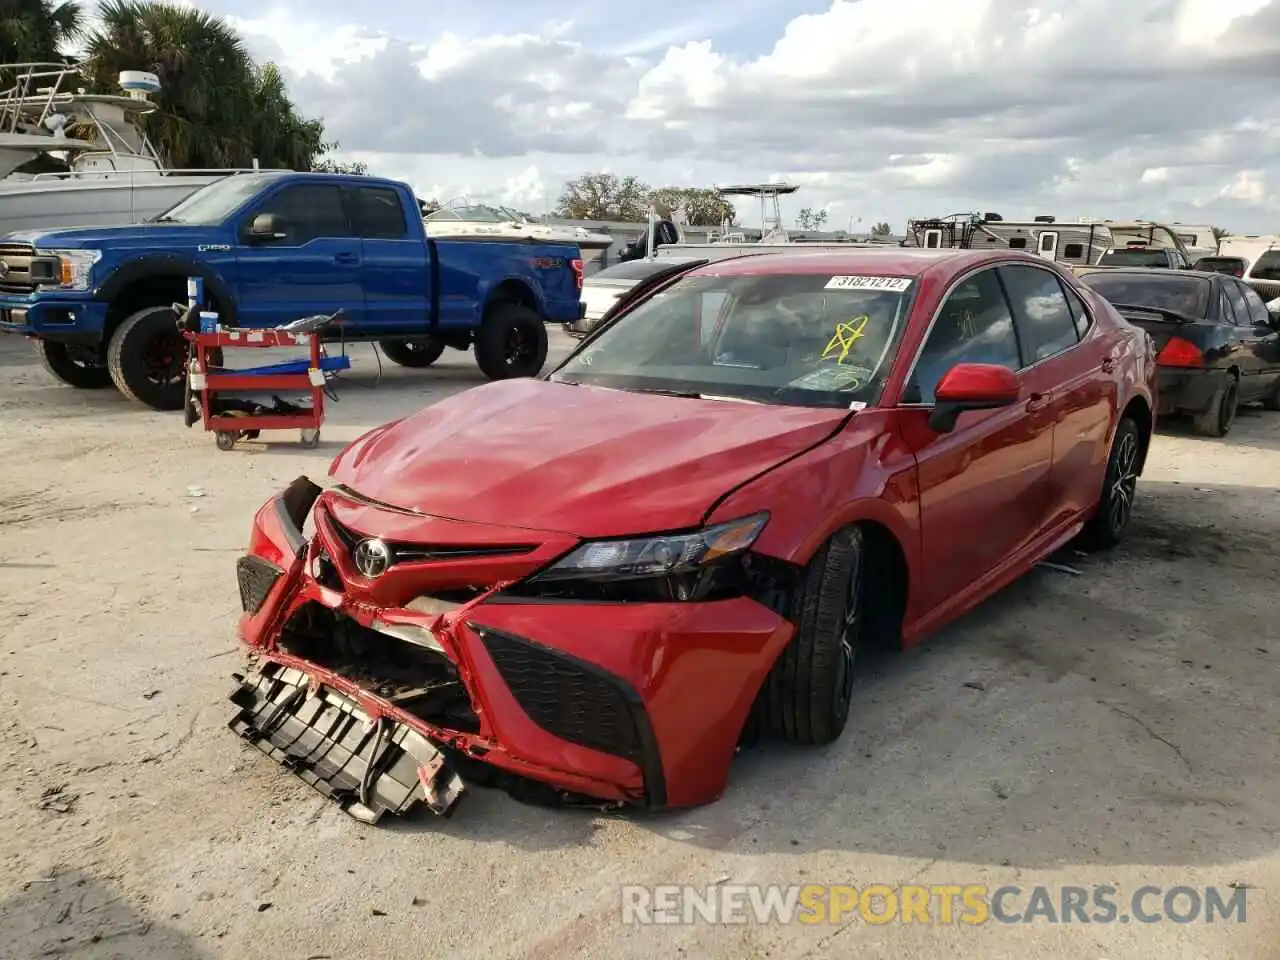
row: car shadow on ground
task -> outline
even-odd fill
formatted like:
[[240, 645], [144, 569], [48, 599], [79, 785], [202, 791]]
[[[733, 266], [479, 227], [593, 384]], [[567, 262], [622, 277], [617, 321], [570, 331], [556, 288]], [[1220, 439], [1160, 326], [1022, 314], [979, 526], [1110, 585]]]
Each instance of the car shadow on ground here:
[[0, 941], [3, 945], [3, 955], [16, 958], [57, 957], [162, 957], [166, 960], [210, 960], [213, 956], [187, 935], [147, 916], [130, 903], [125, 892], [110, 882], [79, 870], [71, 870], [29, 881], [0, 904]]
[[[845, 736], [827, 748], [796, 748], [768, 742], [745, 749], [734, 763], [725, 797], [703, 808], [665, 813], [598, 814], [526, 807], [488, 793], [448, 824], [403, 822], [391, 829], [431, 829], [524, 847], [531, 838], [583, 844], [603, 820], [615, 817], [675, 840], [729, 854], [852, 852], [1004, 866], [1226, 863], [1273, 853], [1280, 832], [1280, 710], [1273, 694], [1280, 676], [1280, 645], [1274, 639], [1271, 597], [1280, 572], [1275, 513], [1259, 522], [1254, 505], [1276, 491], [1146, 481], [1128, 540], [1110, 553], [1062, 552], [1058, 568], [1038, 568], [967, 616], [905, 654], [879, 658], [860, 678]], [[1222, 506], [1234, 498], [1240, 507], [1223, 521]], [[1232, 613], [1230, 630], [1218, 620], [1221, 609]]]

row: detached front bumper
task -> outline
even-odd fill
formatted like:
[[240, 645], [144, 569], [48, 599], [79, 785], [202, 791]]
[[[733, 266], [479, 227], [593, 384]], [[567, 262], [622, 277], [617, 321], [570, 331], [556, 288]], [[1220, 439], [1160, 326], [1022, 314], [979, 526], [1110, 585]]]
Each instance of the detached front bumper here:
[[[256, 514], [249, 553], [238, 562], [243, 612], [238, 633], [268, 671], [293, 670], [307, 679], [291, 683], [321, 701], [296, 714], [308, 730], [336, 728], [321, 707], [326, 696], [359, 713], [360, 737], [380, 723], [418, 739], [400, 752], [381, 757], [347, 730], [343, 749], [359, 772], [340, 775], [306, 768], [323, 750], [292, 733], [276, 735], [273, 747], [285, 761], [360, 814], [403, 811], [436, 795], [456, 800], [452, 777], [502, 789], [520, 797], [671, 807], [708, 803], [722, 794], [744, 722], [767, 671], [793, 632], [790, 622], [748, 597], [705, 603], [595, 603], [512, 599], [501, 590], [575, 547], [576, 538], [539, 533], [517, 553], [499, 544], [532, 534], [415, 516], [325, 493], [302, 478]], [[372, 581], [361, 576], [352, 561], [361, 538], [431, 545], [435, 555], [394, 566]], [[306, 647], [296, 639], [299, 621], [320, 622], [345, 644], [366, 644], [353, 666], [336, 665], [319, 638]], [[369, 677], [375, 649], [412, 666], [407, 673]], [[264, 710], [261, 677], [245, 679], [236, 695], [262, 718]], [[463, 584], [482, 587], [470, 600], [451, 599]], [[263, 720], [255, 724], [239, 717], [240, 726], [260, 741]], [[311, 513], [316, 535], [303, 537], [303, 519]], [[388, 764], [397, 771], [385, 784], [376, 778]], [[460, 695], [446, 705], [441, 699], [451, 684]], [[416, 782], [403, 772], [417, 763]], [[277, 744], [299, 743], [290, 753]]]

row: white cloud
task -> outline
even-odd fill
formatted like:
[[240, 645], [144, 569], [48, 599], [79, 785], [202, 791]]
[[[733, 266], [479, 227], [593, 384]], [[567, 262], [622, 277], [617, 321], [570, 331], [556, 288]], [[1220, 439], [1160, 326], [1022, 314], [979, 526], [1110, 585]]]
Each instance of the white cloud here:
[[[579, 172], [607, 169], [634, 174], [655, 185], [760, 180], [770, 172], [804, 186], [787, 204], [790, 214], [805, 206], [902, 226], [906, 216], [995, 209], [1008, 217], [1043, 213], [1070, 216], [1212, 217], [1238, 231], [1280, 230], [1280, 105], [1272, 94], [1280, 74], [1280, 0], [935, 0], [729, 0], [697, 8], [682, 0], [652, 0], [611, 22], [590, 5], [525, 0], [518, 22], [479, 0], [464, 30], [432, 31], [445, 17], [412, 19], [417, 36], [395, 36], [358, 24], [358, 13], [331, 22], [297, 7], [273, 6], [237, 22], [257, 54], [279, 58], [301, 107], [325, 118], [329, 134], [378, 170], [441, 196], [478, 195], [535, 205]], [[555, 25], [539, 31], [528, 25], [541, 10]]]

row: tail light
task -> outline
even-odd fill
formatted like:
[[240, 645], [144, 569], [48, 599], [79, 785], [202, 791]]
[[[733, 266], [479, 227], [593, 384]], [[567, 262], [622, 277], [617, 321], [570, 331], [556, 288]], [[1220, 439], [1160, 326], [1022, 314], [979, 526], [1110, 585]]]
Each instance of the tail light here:
[[577, 289], [581, 291], [583, 287], [584, 277], [584, 262], [581, 258], [570, 261], [570, 265], [574, 271]]
[[1203, 365], [1204, 358], [1201, 350], [1193, 344], [1186, 340], [1175, 336], [1171, 338], [1157, 356], [1158, 365], [1181, 367], [1198, 367]]

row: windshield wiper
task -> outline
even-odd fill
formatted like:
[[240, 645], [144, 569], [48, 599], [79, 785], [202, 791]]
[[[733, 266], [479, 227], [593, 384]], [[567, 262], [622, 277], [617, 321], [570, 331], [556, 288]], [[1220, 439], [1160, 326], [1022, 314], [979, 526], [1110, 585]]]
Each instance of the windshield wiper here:
[[181, 221], [175, 218], [168, 216], [158, 216], [149, 219], [145, 222], [154, 223], [180, 223]]
[[732, 396], [702, 393], [694, 391], [684, 391], [671, 389], [649, 388], [619, 388], [631, 392], [662, 395], [690, 399], [697, 399], [721, 402], [735, 402], [760, 405], [760, 401]]

